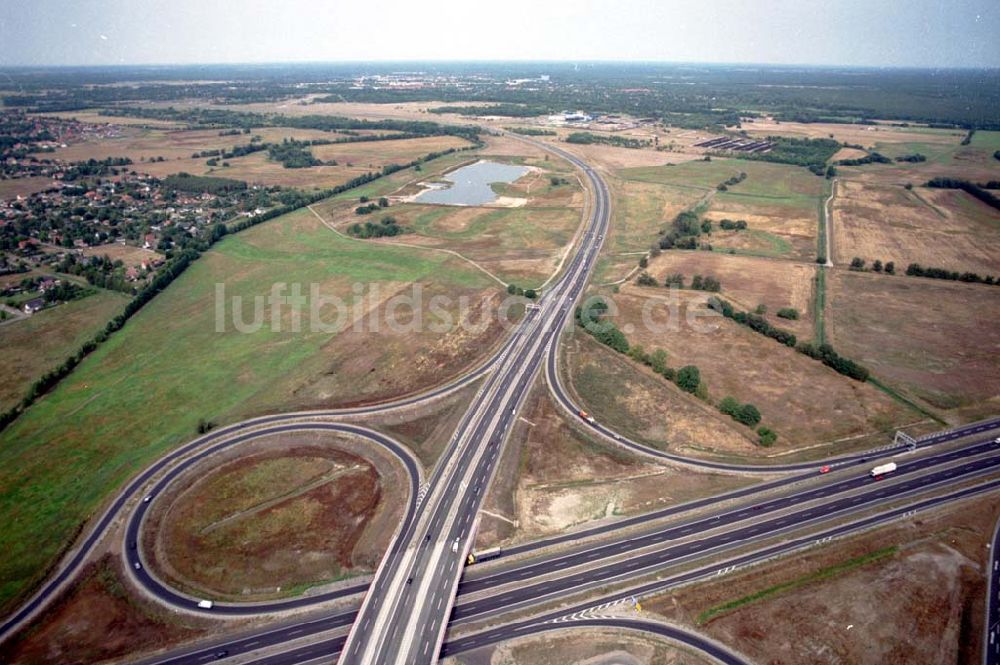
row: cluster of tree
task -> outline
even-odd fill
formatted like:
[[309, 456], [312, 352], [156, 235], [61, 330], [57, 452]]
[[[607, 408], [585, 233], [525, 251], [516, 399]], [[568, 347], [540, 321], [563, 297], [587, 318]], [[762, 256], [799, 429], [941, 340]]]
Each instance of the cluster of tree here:
[[734, 176], [729, 178], [723, 182], [717, 185], [717, 191], [727, 191], [729, 187], [734, 186], [746, 179], [747, 175], [745, 172], [741, 172], [738, 176]]
[[695, 249], [699, 246], [698, 237], [706, 230], [697, 213], [688, 210], [680, 213], [674, 219], [669, 228], [662, 233], [658, 241], [658, 249]]
[[514, 284], [508, 284], [507, 289], [507, 294], [521, 296], [531, 299], [537, 298], [537, 293], [535, 289], [525, 289]]
[[268, 160], [280, 162], [284, 168], [294, 169], [299, 168], [305, 168], [324, 165], [323, 161], [318, 159], [314, 156], [306, 143], [285, 138], [280, 144], [269, 144], [267, 148]]
[[112, 261], [108, 256], [94, 257], [84, 261], [80, 261], [75, 254], [67, 254], [57, 265], [57, 270], [62, 273], [75, 275], [83, 277], [91, 285], [106, 289], [132, 294], [135, 290], [125, 277], [125, 267], [121, 260]]
[[695, 274], [692, 279], [691, 288], [695, 290], [699, 290], [711, 292], [719, 292], [721, 289], [721, 284], [719, 280], [713, 276]]
[[575, 313], [576, 323], [593, 336], [600, 342], [621, 353], [627, 353], [629, 349], [629, 344], [624, 334], [613, 322], [604, 318], [608, 308], [607, 304], [600, 296], [589, 300], [576, 308]]
[[927, 159], [925, 155], [918, 153], [913, 154], [898, 156], [895, 159], [895, 161], [900, 162], [905, 162], [914, 163], [925, 162]]
[[761, 334], [771, 338], [789, 347], [796, 347], [796, 336], [789, 331], [773, 326], [763, 315], [737, 310], [727, 301], [714, 295], [708, 302], [708, 306], [724, 316]]
[[861, 365], [849, 359], [839, 355], [830, 344], [821, 344], [817, 346], [810, 342], [802, 342], [795, 346], [797, 351], [814, 359], [819, 360], [836, 371], [849, 377], [862, 382], [867, 381], [870, 375], [869, 370]]
[[[839, 160], [836, 165], [847, 166], [859, 166], [874, 163], [888, 164], [893, 162], [891, 159], [875, 151], [873, 151], [864, 157], [851, 159]], [[921, 160], [904, 160], [907, 161], [923, 161]]]
[[[877, 273], [883, 273], [891, 275], [895, 275], [895, 265], [893, 261], [888, 261], [884, 263], [880, 260], [876, 259], [871, 266], [871, 270]], [[853, 257], [848, 269], [853, 271], [864, 272], [868, 270], [866, 261], [860, 257]]]
[[840, 143], [832, 139], [799, 139], [777, 136], [770, 136], [766, 139], [772, 144], [771, 150], [765, 153], [752, 153], [736, 152], [729, 156], [743, 159], [788, 164], [806, 167], [815, 174], [819, 176], [825, 175], [827, 171], [827, 162], [841, 147]]
[[80, 285], [69, 282], [64, 282], [46, 289], [44, 296], [44, 300], [49, 303], [60, 302], [66, 302], [83, 298], [96, 293], [94, 289], [81, 287]]
[[534, 127], [505, 127], [506, 130], [516, 134], [528, 136], [556, 136], [557, 132], [550, 130]]
[[719, 227], [724, 230], [745, 230], [748, 226], [746, 220], [738, 220], [722, 219], [719, 223]]
[[987, 190], [987, 188], [969, 181], [960, 179], [943, 177], [934, 177], [926, 183], [926, 187], [953, 189], [960, 189], [968, 193], [981, 201], [994, 208], [1000, 210], [1000, 199]]
[[906, 270], [906, 275], [938, 279], [967, 282], [969, 283], [996, 284], [1000, 284], [1000, 278], [995, 278], [991, 275], [981, 276], [977, 273], [965, 271], [967, 272], [950, 271], [946, 269], [933, 267], [924, 267], [916, 263], [910, 263]]
[[223, 194], [247, 189], [246, 182], [234, 179], [211, 176], [197, 176], [184, 172], [168, 176], [160, 182], [168, 190], [200, 193]]
[[120, 174], [126, 170], [120, 167], [132, 165], [132, 159], [125, 157], [111, 157], [99, 160], [92, 158], [84, 162], [77, 162], [63, 170], [62, 181], [71, 182], [82, 178], [93, 177], [101, 177]]
[[789, 307], [785, 307], [779, 309], [776, 313], [777, 316], [788, 320], [798, 320], [800, 315], [797, 309]]
[[998, 150], [994, 152], [993, 155], [996, 160], [1000, 160], [1000, 150]]
[[394, 217], [390, 216], [386, 216], [381, 219], [379, 223], [375, 223], [368, 221], [363, 224], [358, 223], [354, 224], [349, 227], [349, 232], [352, 236], [364, 239], [396, 236], [408, 232], [407, 228], [399, 225]]
[[759, 411], [753, 404], [749, 403], [742, 404], [730, 395], [721, 400], [718, 406], [719, 410], [733, 419], [749, 427], [753, 427], [759, 423], [761, 419], [761, 415]]
[[551, 186], [556, 187], [569, 184], [570, 180], [567, 178], [559, 176], [550, 176], [550, 182]]
[[567, 143], [580, 144], [602, 144], [627, 148], [638, 149], [652, 145], [651, 141], [647, 139], [639, 139], [615, 135], [609, 136], [598, 135], [590, 132], [573, 132], [565, 139]]
[[960, 144], [964, 146], [970, 144], [973, 137], [975, 133], [975, 128], [969, 128], [966, 135], [962, 140]]

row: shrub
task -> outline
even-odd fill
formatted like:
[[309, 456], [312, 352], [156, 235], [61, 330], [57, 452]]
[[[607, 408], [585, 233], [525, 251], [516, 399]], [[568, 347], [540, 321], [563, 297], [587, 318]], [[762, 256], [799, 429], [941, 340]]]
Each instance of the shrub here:
[[785, 307], [779, 309], [776, 314], [778, 317], [790, 320], [799, 320], [799, 313], [797, 309], [789, 307]]
[[685, 279], [681, 273], [675, 273], [667, 276], [665, 282], [665, 286], [668, 287], [674, 286], [678, 288], [683, 288]]
[[688, 365], [679, 369], [676, 374], [676, 384], [683, 390], [690, 393], [695, 393], [701, 381], [699, 369], [693, 365]]
[[859, 257], [854, 257], [850, 264], [850, 270], [860, 271], [864, 270], [865, 264], [865, 260]]
[[736, 399], [731, 396], [726, 396], [720, 403], [718, 409], [724, 414], [734, 417], [740, 408], [740, 404]]
[[748, 426], [753, 426], [760, 422], [761, 418], [761, 415], [759, 411], [753, 404], [748, 403], [742, 405], [733, 416], [737, 421]]
[[647, 271], [642, 271], [638, 277], [636, 281], [637, 285], [642, 286], [657, 286], [657, 282], [655, 278], [650, 275]]
[[757, 433], [759, 438], [758, 443], [764, 447], [769, 447], [775, 443], [777, 439], [777, 434], [772, 430], [764, 426], [762, 426], [757, 429]]

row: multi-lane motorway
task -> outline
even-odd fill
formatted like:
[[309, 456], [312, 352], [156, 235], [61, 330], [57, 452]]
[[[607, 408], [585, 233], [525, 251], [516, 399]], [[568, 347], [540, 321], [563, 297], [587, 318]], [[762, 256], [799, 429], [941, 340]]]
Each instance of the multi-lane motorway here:
[[564, 273], [546, 292], [515, 333], [513, 346], [503, 357], [474, 400], [430, 482], [430, 490], [414, 525], [403, 533], [399, 541], [406, 545], [392, 549], [382, 562], [369, 589], [341, 656], [340, 663], [435, 663], [466, 558], [474, 538], [474, 522], [513, 420], [548, 350], [553, 347], [571, 309], [589, 277], [604, 238], [610, 215], [610, 197], [604, 181], [588, 166], [569, 153], [559, 150], [560, 156], [575, 164], [587, 177], [594, 199], [580, 249]]
[[[914, 452], [892, 447], [827, 460], [834, 470], [829, 476], [817, 477], [818, 462], [763, 467], [692, 460], [660, 451], [628, 439], [598, 423], [580, 423], [615, 444], [669, 462], [740, 473], [785, 473], [780, 477], [749, 488], [510, 548], [498, 564], [471, 570], [463, 581], [464, 561], [474, 537], [475, 520], [523, 398], [542, 365], [555, 401], [574, 416], [577, 409], [559, 381], [558, 337], [591, 272], [608, 226], [610, 199], [602, 178], [572, 154], [544, 145], [582, 170], [593, 197], [576, 256], [492, 358], [465, 376], [436, 390], [388, 404], [347, 410], [283, 414], [253, 419], [213, 432], [160, 459], [137, 477], [113, 502], [58, 571], [27, 604], [0, 626], [0, 640], [25, 622], [67, 584], [120, 516], [128, 515], [122, 549], [131, 576], [151, 597], [176, 608], [228, 616], [273, 613], [364, 596], [361, 607], [261, 628], [252, 633], [157, 659], [161, 664], [198, 662], [279, 647], [261, 662], [296, 663], [339, 654], [343, 663], [432, 663], [440, 653], [455, 653], [506, 639], [589, 622], [619, 629], [651, 631], [728, 664], [743, 662], [738, 656], [686, 630], [643, 619], [595, 616], [590, 610], [596, 603], [618, 602], [628, 594], [650, 593], [810, 545], [816, 538], [835, 537], [896, 519], [910, 510], [926, 509], [997, 489], [1000, 470], [1000, 444], [983, 436], [1000, 426], [1000, 418], [922, 438]], [[395, 455], [409, 475], [410, 501], [398, 531], [370, 585], [359, 584], [312, 596], [261, 604], [217, 604], [210, 610], [198, 610], [197, 599], [171, 589], [151, 574], [142, 557], [142, 532], [147, 511], [169, 484], [188, 469], [227, 448], [285, 431], [329, 430], [364, 438]], [[482, 384], [421, 493], [422, 470], [407, 449], [388, 437], [359, 425], [324, 420], [352, 418], [408, 406], [447, 394], [484, 377]], [[468, 626], [590, 592], [610, 582], [625, 586], [634, 581], [639, 585], [556, 612], [504, 623], [445, 643], [447, 627]], [[864, 472], [874, 458], [896, 456], [900, 470], [885, 481], [874, 481]], [[651, 573], [730, 554], [734, 556], [640, 584]], [[930, 447], [962, 439], [966, 446], [939, 452]], [[991, 588], [990, 616], [995, 618], [1000, 590]], [[790, 539], [794, 532], [825, 527], [826, 531]], [[878, 513], [889, 501], [904, 504]], [[970, 486], [949, 492], [956, 482]], [[997, 630], [994, 618], [988, 638]]]
[[987, 577], [985, 630], [983, 648], [983, 665], [1000, 665], [1000, 522], [998, 522], [992, 537]]

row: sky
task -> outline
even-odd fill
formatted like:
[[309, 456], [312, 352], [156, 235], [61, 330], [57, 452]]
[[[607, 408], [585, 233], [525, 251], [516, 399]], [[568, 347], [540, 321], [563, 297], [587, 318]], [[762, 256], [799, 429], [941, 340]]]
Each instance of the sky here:
[[579, 0], [572, 2], [537, 0], [353, 0], [0, 0], [0, 65], [109, 65], [408, 60], [587, 60], [941, 67], [1000, 67], [1000, 0]]

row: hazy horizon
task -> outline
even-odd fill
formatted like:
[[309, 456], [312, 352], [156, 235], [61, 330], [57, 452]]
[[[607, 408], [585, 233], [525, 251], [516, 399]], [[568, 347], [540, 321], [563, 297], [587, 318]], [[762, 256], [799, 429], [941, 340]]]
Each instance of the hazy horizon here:
[[0, 20], [0, 39], [5, 45], [0, 61], [2, 67], [240, 65], [426, 62], [604, 62], [617, 63], [922, 68], [1000, 68], [1000, 43], [992, 29], [1000, 23], [1000, 3], [983, 0], [888, 2], [873, 4], [860, 0], [845, 0], [836, 4], [811, 1], [775, 0], [766, 7], [733, 0], [682, 0], [668, 5], [634, 0], [539, 4], [520, 0], [504, 3], [501, 12], [484, 5], [445, 0], [430, 6], [398, 1], [345, 5], [314, 0], [292, 0], [280, 3], [252, 0], [230, 8], [191, 0], [152, 0], [141, 5], [120, 0], [51, 0], [27, 5], [4, 0]]

